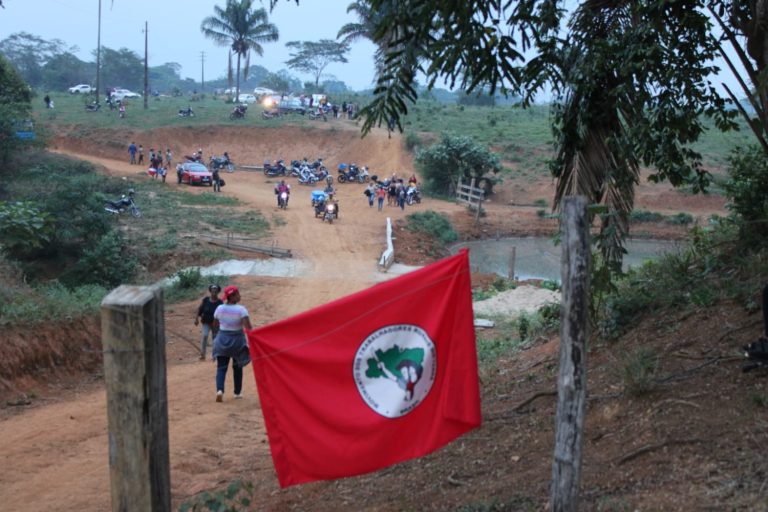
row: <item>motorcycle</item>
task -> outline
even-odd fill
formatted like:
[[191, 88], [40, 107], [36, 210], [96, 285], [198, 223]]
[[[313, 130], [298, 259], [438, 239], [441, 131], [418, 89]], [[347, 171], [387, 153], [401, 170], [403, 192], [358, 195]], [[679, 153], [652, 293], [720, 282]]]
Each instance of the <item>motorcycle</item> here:
[[309, 167], [305, 166], [301, 168], [298, 178], [299, 184], [306, 185], [311, 185], [319, 181], [317, 176]]
[[95, 102], [94, 103], [86, 105], [85, 106], [85, 110], [88, 112], [95, 112], [99, 111], [100, 107], [100, 103]]
[[406, 191], [406, 204], [411, 205], [415, 203], [421, 203], [421, 195], [420, 190], [416, 187], [409, 187]]
[[311, 112], [313, 111], [309, 112], [308, 116], [310, 120], [316, 120], [323, 119], [321, 120], [326, 121], [328, 120], [326, 115], [325, 112]]
[[178, 116], [183, 118], [190, 117], [194, 117], [194, 112], [189, 106], [185, 109], [180, 109], [178, 112]]
[[359, 168], [354, 164], [350, 164], [347, 170], [345, 165], [346, 164], [340, 164], [338, 170], [338, 174], [337, 178], [340, 183], [351, 182], [366, 183], [371, 179], [366, 166]]
[[282, 191], [284, 192], [280, 192], [278, 198], [278, 202], [279, 208], [286, 209], [287, 207], [288, 202], [289, 198], [289, 193], [286, 191]]
[[209, 160], [209, 168], [211, 171], [216, 170], [225, 170], [230, 173], [235, 171], [236, 167], [234, 163], [230, 158], [226, 151], [221, 158], [214, 155], [211, 156]]
[[338, 207], [336, 203], [332, 201], [326, 201], [324, 208], [324, 212], [322, 218], [323, 221], [327, 221], [329, 224], [333, 223], [334, 218], [338, 219]]
[[263, 111], [262, 112], [262, 117], [265, 119], [271, 119], [280, 117], [280, 115], [279, 111], [269, 111], [265, 110]]
[[285, 176], [287, 172], [285, 165], [283, 160], [278, 160], [273, 167], [268, 160], [264, 162], [264, 174], [269, 177], [280, 176]]
[[136, 218], [141, 218], [141, 211], [134, 201], [134, 189], [129, 189], [127, 195], [123, 194], [120, 199], [113, 201], [107, 200], [105, 204], [105, 211], [117, 215], [130, 211], [131, 215]]
[[245, 117], [247, 110], [247, 105], [243, 104], [241, 105], [237, 105], [230, 114], [230, 116], [229, 116], [231, 120], [237, 119], [241, 119]]

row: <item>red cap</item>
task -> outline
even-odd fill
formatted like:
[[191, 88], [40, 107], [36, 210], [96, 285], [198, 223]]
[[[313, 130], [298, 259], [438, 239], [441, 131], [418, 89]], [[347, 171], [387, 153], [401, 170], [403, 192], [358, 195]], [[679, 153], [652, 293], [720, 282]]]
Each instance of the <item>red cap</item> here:
[[224, 288], [223, 292], [223, 296], [226, 300], [227, 299], [232, 295], [239, 292], [238, 288], [237, 287], [233, 285], [229, 285]]

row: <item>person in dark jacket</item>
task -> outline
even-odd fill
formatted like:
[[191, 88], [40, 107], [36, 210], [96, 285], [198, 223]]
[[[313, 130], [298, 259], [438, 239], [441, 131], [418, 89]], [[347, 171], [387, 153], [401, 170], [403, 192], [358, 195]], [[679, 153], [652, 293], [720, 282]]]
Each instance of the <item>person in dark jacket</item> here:
[[218, 330], [214, 324], [214, 313], [217, 307], [224, 303], [218, 296], [221, 288], [216, 284], [212, 284], [208, 287], [210, 295], [203, 298], [196, 315], [194, 322], [195, 326], [202, 324], [202, 337], [200, 351], [200, 360], [205, 360], [209, 333], [212, 342], [215, 337]]

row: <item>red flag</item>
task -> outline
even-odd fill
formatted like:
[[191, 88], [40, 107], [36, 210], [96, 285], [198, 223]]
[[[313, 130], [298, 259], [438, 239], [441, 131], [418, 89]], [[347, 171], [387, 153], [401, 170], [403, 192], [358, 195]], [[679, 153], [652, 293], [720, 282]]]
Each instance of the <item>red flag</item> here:
[[468, 253], [463, 251], [457, 255], [354, 294], [278, 322], [253, 330], [248, 334], [253, 366], [274, 463], [281, 487], [307, 482], [357, 475], [428, 454], [477, 426], [481, 423]]

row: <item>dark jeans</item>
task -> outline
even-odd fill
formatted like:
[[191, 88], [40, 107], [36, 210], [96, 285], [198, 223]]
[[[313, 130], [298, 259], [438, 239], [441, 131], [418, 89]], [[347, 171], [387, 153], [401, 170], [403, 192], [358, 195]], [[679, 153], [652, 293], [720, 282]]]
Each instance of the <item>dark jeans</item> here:
[[[216, 385], [217, 391], [224, 391], [226, 374], [228, 369], [230, 358], [225, 356], [217, 356], [217, 362]], [[233, 372], [234, 392], [237, 396], [242, 392], [243, 368], [236, 365], [233, 360]]]

